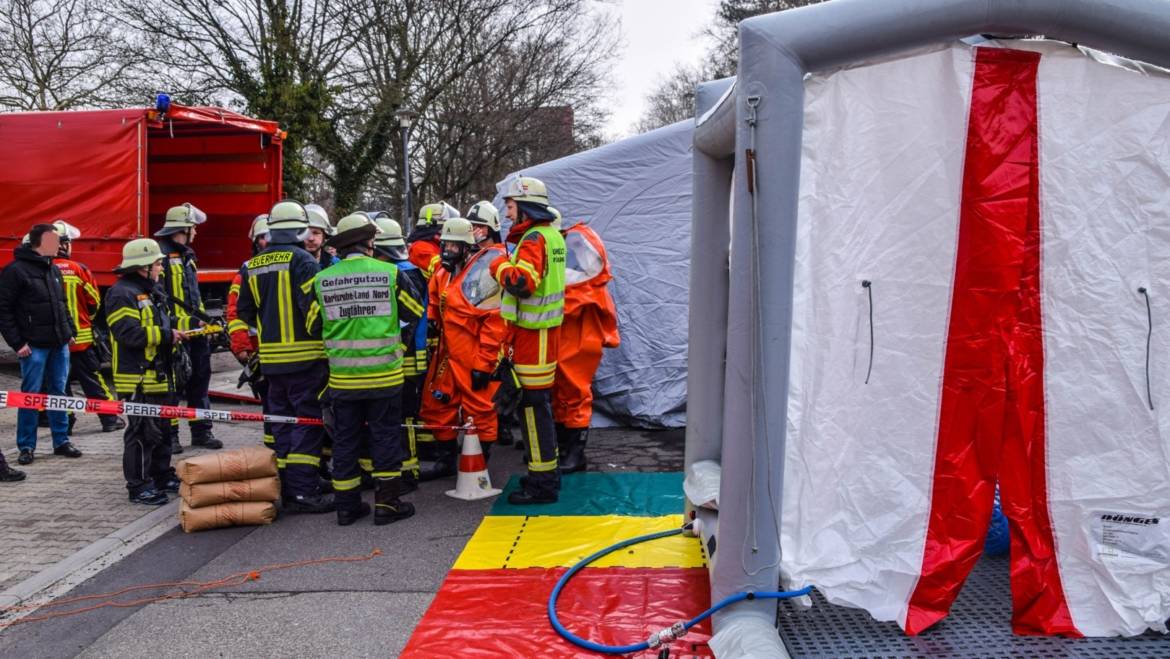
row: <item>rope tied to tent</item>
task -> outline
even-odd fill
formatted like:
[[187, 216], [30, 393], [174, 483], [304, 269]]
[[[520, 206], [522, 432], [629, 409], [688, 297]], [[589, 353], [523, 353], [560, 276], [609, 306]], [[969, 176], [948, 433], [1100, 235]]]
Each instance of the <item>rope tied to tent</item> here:
[[872, 283], [870, 280], [862, 280], [861, 285], [866, 290], [868, 301], [869, 341], [869, 357], [867, 371], [864, 384], [868, 385], [872, 371], [874, 359], [874, 352], [875, 348], [874, 333], [873, 306]]
[[1147, 332], [1145, 362], [1145, 374], [1147, 398], [1149, 409], [1153, 412], [1152, 394], [1150, 374], [1150, 363], [1152, 332], [1152, 309], [1150, 297], [1146, 287], [1142, 286], [1136, 290], [1144, 297], [1147, 311]]

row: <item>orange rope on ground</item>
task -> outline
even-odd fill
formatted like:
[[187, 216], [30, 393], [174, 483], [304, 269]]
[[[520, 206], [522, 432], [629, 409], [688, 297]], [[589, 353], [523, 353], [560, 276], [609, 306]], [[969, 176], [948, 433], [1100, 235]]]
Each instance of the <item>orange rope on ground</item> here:
[[[20, 624], [73, 616], [103, 608], [128, 608], [166, 601], [191, 597], [219, 588], [242, 585], [261, 578], [262, 573], [329, 563], [345, 563], [369, 561], [383, 553], [380, 549], [374, 549], [367, 556], [329, 557], [286, 563], [268, 565], [252, 570], [232, 574], [217, 580], [205, 582], [187, 581], [165, 582], [133, 586], [114, 592], [72, 597], [53, 601], [42, 605], [19, 605], [0, 609], [0, 616], [20, 611], [45, 609], [101, 599], [107, 600], [96, 604], [69, 610], [30, 616], [7, 622], [0, 622], [0, 630]], [[128, 601], [116, 601], [112, 599], [131, 592], [176, 587], [194, 587], [192, 589]]]

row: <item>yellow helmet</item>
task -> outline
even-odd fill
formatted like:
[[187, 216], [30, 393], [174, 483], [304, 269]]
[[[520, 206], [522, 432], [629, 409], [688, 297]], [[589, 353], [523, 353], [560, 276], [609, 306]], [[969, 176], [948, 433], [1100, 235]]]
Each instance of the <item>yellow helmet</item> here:
[[188, 202], [171, 208], [166, 213], [164, 225], [153, 235], [161, 237], [183, 232], [190, 228], [203, 223], [207, 220], [207, 214]]
[[383, 217], [375, 220], [378, 227], [379, 231], [375, 238], [375, 245], [386, 247], [400, 247], [405, 246], [405, 242], [400, 224], [396, 221], [387, 217]]
[[127, 242], [122, 249], [122, 261], [116, 270], [129, 270], [150, 266], [164, 257], [158, 242], [150, 238], [140, 238]]
[[304, 206], [308, 215], [310, 227], [322, 230], [326, 236], [332, 236], [335, 232], [335, 228], [331, 223], [327, 213], [321, 205], [311, 203]]
[[503, 196], [506, 199], [535, 203], [545, 206], [550, 205], [546, 185], [538, 179], [521, 175], [511, 179]]
[[270, 230], [280, 230], [284, 229], [303, 230], [309, 225], [309, 216], [307, 210], [300, 202], [290, 199], [286, 199], [273, 206], [268, 215], [268, 226]]
[[249, 239], [254, 242], [258, 237], [269, 234], [268, 218], [268, 214], [262, 214], [255, 217], [249, 229]]
[[81, 234], [79, 229], [62, 219], [58, 219], [53, 222], [56, 232], [61, 239], [62, 240], [74, 240], [80, 238]]
[[499, 215], [498, 211], [491, 202], [486, 200], [477, 202], [470, 208], [467, 215], [467, 219], [474, 225], [475, 224], [486, 226], [497, 233], [500, 229]]
[[455, 217], [448, 220], [444, 223], [440, 239], [440, 241], [455, 242], [462, 242], [474, 246], [476, 243], [474, 236], [471, 222], [464, 218]]
[[436, 224], [441, 224], [450, 219], [459, 217], [459, 213], [457, 209], [456, 209], [444, 201], [425, 205], [419, 209], [417, 226], [428, 226]]

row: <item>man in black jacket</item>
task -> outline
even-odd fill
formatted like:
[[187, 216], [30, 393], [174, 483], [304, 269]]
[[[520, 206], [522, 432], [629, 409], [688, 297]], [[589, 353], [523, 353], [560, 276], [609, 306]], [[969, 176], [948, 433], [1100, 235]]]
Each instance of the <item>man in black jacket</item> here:
[[[0, 272], [0, 333], [20, 358], [22, 380], [21, 392], [37, 393], [43, 390], [52, 395], [63, 395], [69, 372], [69, 346], [74, 337], [74, 326], [67, 309], [62, 275], [52, 262], [58, 251], [59, 237], [53, 224], [37, 224], [29, 232], [27, 245], [23, 244], [14, 251], [14, 260]], [[20, 409], [18, 413], [17, 443], [20, 450], [19, 463], [25, 465], [33, 463], [37, 439], [37, 410]], [[83, 454], [69, 442], [67, 414], [50, 410], [49, 417], [55, 454], [75, 459]]]

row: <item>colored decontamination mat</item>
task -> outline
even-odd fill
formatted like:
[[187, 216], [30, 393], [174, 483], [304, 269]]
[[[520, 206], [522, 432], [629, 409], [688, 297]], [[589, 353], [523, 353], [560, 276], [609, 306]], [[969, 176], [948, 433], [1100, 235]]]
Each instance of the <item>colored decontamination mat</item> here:
[[[514, 476], [466, 546], [400, 657], [416, 658], [449, 657], [603, 657], [572, 645], [554, 632], [547, 618], [547, 600], [556, 582], [570, 566], [598, 550], [639, 535], [677, 528], [683, 523], [682, 473], [585, 473], [563, 477], [560, 501], [551, 505], [510, 506], [505, 499], [519, 484]], [[595, 642], [619, 646], [643, 641], [652, 633], [698, 614], [710, 604], [706, 559], [696, 539], [679, 535], [638, 544], [615, 552], [579, 571], [563, 592], [557, 608], [562, 622], [573, 633]], [[709, 657], [709, 626], [705, 623], [671, 646], [673, 657]], [[637, 656], [657, 657], [657, 650]]]

